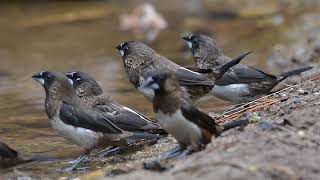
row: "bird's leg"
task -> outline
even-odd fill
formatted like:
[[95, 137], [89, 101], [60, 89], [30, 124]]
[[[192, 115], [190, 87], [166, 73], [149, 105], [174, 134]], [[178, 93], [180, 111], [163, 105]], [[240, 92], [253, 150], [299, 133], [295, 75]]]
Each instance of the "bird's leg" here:
[[184, 148], [182, 146], [178, 146], [166, 152], [159, 156], [159, 158], [155, 160], [148, 162], [144, 162], [144, 168], [146, 169], [150, 169], [162, 171], [167, 169], [173, 166], [169, 165], [163, 165], [161, 161], [165, 160], [179, 156], [183, 151], [184, 153]]
[[121, 152], [122, 148], [118, 147], [111, 147], [113, 148], [108, 148], [104, 150], [100, 151], [98, 155], [100, 156], [98, 157], [104, 157], [108, 156], [112, 154], [116, 154], [120, 152]]
[[144, 168], [147, 169], [159, 170], [162, 171], [169, 168], [169, 166], [171, 167], [171, 165], [168, 166], [169, 165], [164, 165], [161, 161], [170, 159], [178, 156], [183, 152], [184, 148], [182, 146], [178, 146], [164, 153], [158, 157], [158, 159], [150, 161], [151, 162], [144, 162]]
[[180, 154], [181, 155], [178, 155], [177, 159], [181, 159], [179, 160], [184, 159], [187, 157], [187, 156], [193, 152], [194, 152], [194, 150], [192, 146], [188, 146], [187, 149], [183, 150]]
[[80, 163], [88, 157], [88, 155], [87, 154], [83, 154], [85, 155], [81, 155], [78, 159], [77, 158], [71, 167], [65, 169], [64, 171], [73, 171], [78, 167]]
[[182, 152], [183, 152], [184, 148], [180, 146], [177, 147], [171, 150], [166, 152], [159, 157], [159, 160], [165, 160], [179, 156]]
[[111, 150], [116, 147], [112, 146], [110, 146], [106, 148], [93, 154], [92, 156], [98, 156], [103, 153], [107, 151]]
[[[79, 156], [77, 159], [76, 159], [69, 161], [68, 164], [74, 164], [79, 161], [79, 159], [83, 158], [84, 155]], [[85, 159], [82, 160], [82, 161], [83, 162]], [[85, 155], [86, 155], [86, 154], [85, 153]], [[88, 157], [88, 156], [87, 155], [87, 157]]]

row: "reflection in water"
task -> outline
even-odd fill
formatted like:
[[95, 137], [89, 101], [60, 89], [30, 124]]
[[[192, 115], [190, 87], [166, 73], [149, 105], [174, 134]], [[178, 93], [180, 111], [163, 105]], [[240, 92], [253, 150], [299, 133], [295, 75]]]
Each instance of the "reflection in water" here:
[[[52, 131], [46, 116], [43, 110], [44, 96], [43, 88], [31, 79], [31, 75], [41, 70], [62, 71], [80, 70], [92, 74], [100, 83], [105, 91], [121, 103], [152, 116], [151, 104], [144, 99], [132, 86], [127, 79], [121, 60], [115, 49], [116, 45], [124, 41], [134, 39], [130, 33], [120, 32], [118, 19], [120, 12], [124, 11], [126, 6], [107, 1], [97, 2], [61, 3], [57, 2], [33, 4], [25, 3], [2, 3], [0, 7], [1, 14], [0, 19], [0, 63], [0, 140], [9, 144], [20, 151], [28, 153], [43, 153], [56, 156], [66, 160], [59, 163], [63, 163], [81, 154], [81, 149], [69, 143]], [[269, 45], [259, 43], [252, 34], [259, 31], [248, 25], [254, 23], [241, 20], [229, 21], [206, 19], [202, 19], [199, 23], [205, 24], [207, 31], [214, 32], [222, 46], [226, 49], [226, 53], [234, 56], [242, 52], [254, 49], [256, 53], [248, 58], [247, 63], [263, 66], [265, 60], [255, 61], [259, 56], [264, 57], [266, 46], [272, 46], [272, 40]], [[191, 23], [198, 20], [191, 18], [184, 18], [181, 9], [169, 10], [164, 16], [171, 16], [169, 23], [169, 29], [160, 34], [158, 40], [151, 45], [162, 54], [184, 65], [193, 63], [190, 52], [188, 59], [182, 58], [180, 50], [183, 42], [180, 38], [182, 33], [197, 28], [190, 28]], [[199, 102], [206, 111], [221, 111], [226, 104], [218, 100], [211, 98]], [[44, 165], [49, 173], [54, 173], [59, 165], [50, 163]], [[23, 167], [26, 169], [30, 168], [36, 171], [43, 171], [43, 165], [32, 164], [32, 168], [27, 165]], [[76, 15], [82, 13], [85, 18], [77, 18]], [[160, 11], [166, 8], [159, 6]], [[90, 12], [97, 13], [90, 16]], [[244, 39], [243, 43], [237, 39]]]

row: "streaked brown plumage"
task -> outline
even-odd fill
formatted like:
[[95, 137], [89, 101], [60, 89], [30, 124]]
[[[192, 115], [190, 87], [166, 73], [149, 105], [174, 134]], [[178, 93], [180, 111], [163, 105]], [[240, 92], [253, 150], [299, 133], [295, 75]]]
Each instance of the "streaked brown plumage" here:
[[180, 84], [187, 93], [189, 97], [193, 99], [197, 99], [207, 94], [212, 88], [214, 86], [215, 80], [221, 77], [225, 71], [240, 61], [242, 59], [235, 61], [231, 61], [227, 63], [223, 67], [213, 70], [212, 71], [210, 79], [206, 73], [196, 72], [190, 70], [180, 66], [179, 65], [160, 55], [150, 47], [141, 42], [135, 41], [131, 41], [120, 44], [117, 48], [122, 56], [123, 61], [126, 72], [131, 83], [143, 94], [151, 101], [153, 97], [153, 94], [149, 92], [142, 92], [139, 88], [140, 86], [150, 74], [157, 72], [168, 73], [174, 73], [178, 80]]

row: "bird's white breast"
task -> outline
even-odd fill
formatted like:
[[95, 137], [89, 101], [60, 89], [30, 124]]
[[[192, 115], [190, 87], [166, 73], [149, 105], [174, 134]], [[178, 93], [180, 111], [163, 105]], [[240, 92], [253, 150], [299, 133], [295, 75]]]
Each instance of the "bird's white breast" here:
[[141, 94], [142, 92], [142, 95], [146, 97], [149, 101], [152, 101], [154, 98], [155, 94], [153, 90], [152, 89], [140, 88], [139, 86], [138, 90]]
[[149, 101], [152, 101], [153, 100], [155, 95], [154, 90], [149, 88], [145, 88], [141, 87], [143, 83], [147, 80], [145, 78], [141, 77], [139, 77], [139, 87], [137, 88], [140, 93], [142, 93], [142, 95], [146, 97]]
[[225, 100], [238, 103], [238, 102], [242, 102], [244, 98], [247, 98], [250, 94], [250, 92], [248, 84], [231, 84], [229, 85], [223, 86], [215, 85], [211, 91], [213, 95], [224, 100]]
[[173, 114], [169, 114], [163, 113], [160, 109], [156, 115], [157, 120], [164, 130], [173, 135], [178, 141], [179, 142], [185, 145], [191, 145], [194, 143], [198, 143], [201, 141], [202, 135], [201, 129], [195, 124], [184, 117], [180, 109]]
[[95, 147], [98, 142], [99, 138], [102, 137], [102, 133], [97, 133], [89, 129], [87, 129], [66, 124], [67, 123], [62, 122], [58, 116], [57, 118], [51, 119], [50, 122], [52, 126], [53, 130], [54, 129], [61, 135], [66, 139], [88, 150], [89, 150]]

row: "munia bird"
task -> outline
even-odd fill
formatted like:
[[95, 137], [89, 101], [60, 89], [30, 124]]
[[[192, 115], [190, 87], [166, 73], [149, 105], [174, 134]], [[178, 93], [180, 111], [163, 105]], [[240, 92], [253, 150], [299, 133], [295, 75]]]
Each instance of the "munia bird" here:
[[122, 130], [109, 120], [107, 116], [102, 113], [98, 112], [84, 104], [78, 96], [74, 88], [71, 83], [71, 80], [62, 73], [58, 72], [53, 72], [45, 71], [33, 75], [33, 79], [39, 82], [44, 88], [46, 93], [45, 104], [45, 111], [53, 129], [57, 131], [61, 136], [86, 150], [86, 153], [77, 160], [71, 167], [65, 170], [72, 170], [76, 169], [80, 162], [87, 158], [92, 149], [110, 146], [124, 147], [137, 141], [142, 140], [159, 138], [160, 135], [141, 132], [131, 132]]
[[6, 144], [2, 142], [0, 142], [0, 169], [2, 169], [6, 168], [19, 164], [29, 162], [32, 160], [30, 159], [26, 159], [21, 157], [19, 153], [10, 147]]
[[47, 161], [54, 160], [54, 158], [42, 156], [32, 155], [26, 155], [19, 152], [10, 147], [6, 144], [0, 141], [0, 169], [3, 169], [11, 167], [17, 165], [30, 162], [37, 161]]
[[[229, 101], [235, 103], [242, 103], [247, 102], [253, 100], [270, 93], [273, 88], [281, 82], [288, 77], [301, 74], [301, 73], [309, 70], [313, 67], [305, 67], [282, 73], [279, 75], [273, 75], [265, 72], [256, 68], [248, 66], [241, 64], [237, 64], [229, 69], [221, 78], [216, 81], [216, 84], [212, 90], [213, 95], [224, 100]], [[223, 65], [231, 59], [224, 54], [221, 48], [219, 48], [217, 42], [212, 38], [208, 36], [201, 34], [192, 34], [183, 38], [186, 42], [188, 47], [191, 49], [195, 63], [195, 68], [206, 69], [215, 69]]]
[[206, 69], [203, 73], [200, 69], [199, 72], [195, 72], [179, 65], [160, 55], [155, 51], [144, 43], [137, 41], [130, 41], [121, 44], [116, 47], [119, 51], [122, 57], [124, 66], [130, 81], [148, 100], [152, 101], [154, 95], [152, 91], [146, 90], [142, 90], [140, 87], [141, 85], [146, 79], [151, 74], [159, 71], [164, 72], [170, 73], [174, 73], [176, 77], [179, 81], [181, 86], [183, 86], [183, 89], [191, 99], [196, 100], [210, 92], [215, 83], [215, 81], [221, 77], [229, 68], [239, 63], [246, 55], [246, 54], [238, 57], [228, 62], [221, 67], [214, 69], [210, 69], [210, 73], [208, 76], [208, 72]]
[[72, 84], [75, 89], [77, 94], [80, 98], [82, 102], [87, 105], [91, 108], [108, 116], [110, 121], [123, 130], [130, 131], [144, 131], [151, 132], [164, 133], [164, 132], [157, 123], [153, 122], [142, 114], [132, 109], [122, 105], [117, 102], [109, 96], [104, 94], [102, 88], [95, 79], [88, 74], [80, 71], [73, 72], [68, 72], [64, 74], [72, 81]]
[[147, 78], [145, 82], [142, 84], [142, 88], [154, 91], [155, 96], [153, 99], [153, 107], [157, 120], [164, 130], [176, 138], [180, 146], [167, 154], [165, 158], [178, 155], [182, 157], [191, 153], [196, 152], [201, 150], [210, 142], [212, 137], [218, 137], [222, 132], [235, 127], [249, 124], [247, 120], [238, 120], [222, 125], [218, 125], [212, 117], [197, 108], [181, 89], [179, 82], [173, 74], [167, 73], [157, 73]]

